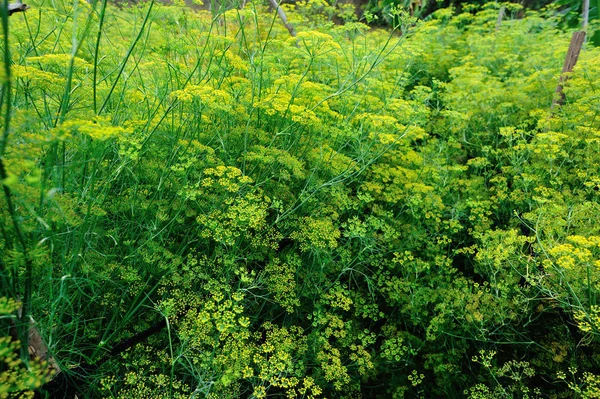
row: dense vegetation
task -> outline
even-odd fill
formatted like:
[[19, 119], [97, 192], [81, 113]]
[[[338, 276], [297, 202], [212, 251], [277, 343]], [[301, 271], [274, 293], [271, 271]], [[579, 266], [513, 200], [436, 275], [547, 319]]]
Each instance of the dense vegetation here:
[[292, 39], [274, 13], [251, 1], [242, 9], [195, 13], [183, 7], [147, 3], [121, 10], [102, 4], [32, 1], [30, 11], [4, 18], [2, 84], [0, 250], [0, 398], [17, 396], [48, 382], [47, 361], [30, 360], [24, 343], [29, 325], [18, 313], [32, 316], [61, 378], [83, 398], [345, 398], [468, 397], [473, 398], [600, 397], [600, 364], [600, 51], [588, 44], [565, 87], [565, 104], [550, 108], [570, 36], [559, 24], [561, 16], [552, 8], [513, 19], [519, 8], [509, 4], [506, 19], [496, 28], [499, 4], [440, 10], [421, 23], [392, 8], [393, 31], [371, 30], [363, 23], [332, 24], [320, 0], [300, 2], [286, 10], [299, 35]]

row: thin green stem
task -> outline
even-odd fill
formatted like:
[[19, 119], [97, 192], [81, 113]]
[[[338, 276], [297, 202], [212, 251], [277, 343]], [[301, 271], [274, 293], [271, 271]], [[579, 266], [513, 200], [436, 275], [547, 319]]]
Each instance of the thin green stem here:
[[170, 376], [169, 391], [169, 397], [172, 398], [173, 394], [173, 384], [174, 376], [175, 362], [171, 332], [171, 329], [168, 315], [164, 315], [165, 318], [168, 336], [171, 364]]
[[72, 42], [71, 55], [67, 71], [67, 76], [65, 88], [57, 117], [56, 125], [63, 122], [66, 115], [69, 110], [69, 105], [71, 93], [75, 60], [78, 53], [90, 29], [94, 14], [93, 10], [97, 4], [97, 0], [92, 3], [92, 9], [88, 15], [81, 38], [78, 41], [76, 29], [77, 8], [78, 0], [74, 0], [74, 18]]
[[123, 73], [129, 59], [133, 52], [138, 42], [141, 38], [145, 28], [149, 20], [154, 3], [154, 0], [152, 0], [149, 6], [141, 27], [136, 37], [132, 43], [125, 56], [118, 71], [117, 75], [106, 98], [97, 114], [101, 114], [105, 110], [112, 95], [120, 78]]
[[[21, 355], [22, 359], [28, 359], [29, 334], [28, 329], [29, 325], [28, 320], [31, 309], [32, 285], [32, 263], [29, 254], [25, 237], [21, 229], [12, 197], [11, 189], [7, 184], [3, 184], [3, 190], [7, 205], [8, 211], [10, 215], [17, 240], [21, 246], [24, 259], [25, 269], [25, 278], [22, 298], [22, 312], [20, 318], [20, 325]], [[8, 7], [8, 1], [4, 0], [1, 14], [4, 51], [3, 50], [5, 80], [2, 84], [2, 102], [5, 106], [4, 122], [2, 140], [0, 143], [0, 181], [4, 181], [8, 177], [4, 162], [4, 156], [9, 137], [12, 106], [12, 100], [11, 96], [12, 92], [11, 77], [11, 59], [9, 46]], [[14, 292], [20, 292], [20, 281], [18, 271], [14, 272]]]
[[106, 8], [107, 4], [107, 0], [102, 0], [102, 3], [99, 17], [98, 30], [94, 52], [94, 59], [93, 82], [92, 88], [93, 90], [93, 105], [94, 113], [97, 113], [97, 82], [98, 64], [98, 60], [100, 44], [102, 34], [102, 30], [104, 21]]

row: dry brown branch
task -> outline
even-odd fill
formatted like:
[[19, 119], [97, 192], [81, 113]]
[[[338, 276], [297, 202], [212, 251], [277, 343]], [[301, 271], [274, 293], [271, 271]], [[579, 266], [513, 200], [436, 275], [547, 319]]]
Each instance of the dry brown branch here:
[[27, 5], [20, 2], [15, 2], [17, 3], [10, 3], [8, 6], [8, 15], [10, 16], [14, 13], [18, 12], [22, 12], [26, 11], [29, 7]]
[[270, 4], [276, 9], [278, 14], [284, 25], [287, 29], [292, 37], [296, 37], [296, 33], [294, 27], [288, 22], [287, 17], [284, 11], [281, 6], [277, 3], [277, 0], [269, 0]]

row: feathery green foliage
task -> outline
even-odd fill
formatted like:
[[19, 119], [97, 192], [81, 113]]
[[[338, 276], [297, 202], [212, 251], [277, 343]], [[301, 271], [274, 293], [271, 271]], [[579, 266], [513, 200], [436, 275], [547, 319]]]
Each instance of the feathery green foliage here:
[[[565, 87], [566, 105], [551, 110], [550, 106], [569, 40], [554, 9], [530, 12], [522, 19], [507, 19], [496, 29], [499, 4], [436, 12], [428, 22], [417, 21], [395, 8], [393, 31], [376, 30], [356, 21], [333, 26], [327, 13], [337, 12], [314, 0], [284, 7], [299, 35], [291, 38], [276, 16], [259, 3], [249, 2], [242, 8], [196, 13], [184, 7], [146, 3], [121, 10], [105, 3], [33, 2], [26, 13], [11, 16], [3, 53], [9, 57], [1, 71], [4, 134], [2, 155], [4, 196], [0, 201], [0, 294], [7, 305], [1, 311], [0, 353], [7, 364], [0, 367], [0, 397], [16, 390], [35, 389], [44, 381], [43, 365], [18, 361], [10, 331], [17, 325], [23, 335], [32, 316], [53, 357], [84, 398], [252, 398], [550, 397], [597, 397], [600, 318], [600, 113], [597, 82], [600, 77], [600, 51], [588, 45]], [[166, 327], [120, 353], [114, 347], [164, 321]], [[17, 315], [16, 299], [24, 301], [25, 317]], [[517, 16], [518, 5], [507, 4], [509, 15]]]

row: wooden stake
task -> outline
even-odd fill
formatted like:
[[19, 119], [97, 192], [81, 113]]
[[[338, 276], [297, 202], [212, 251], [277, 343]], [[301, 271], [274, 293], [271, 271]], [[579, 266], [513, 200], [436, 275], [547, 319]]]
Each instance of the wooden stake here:
[[582, 30], [586, 31], [585, 30], [589, 20], [589, 6], [590, 8], [589, 0], [583, 0], [582, 22]]
[[554, 98], [552, 104], [552, 108], [564, 104], [565, 98], [563, 91], [563, 86], [569, 77], [565, 74], [571, 72], [576, 63], [586, 36], [585, 31], [577, 31], [573, 33], [565, 61], [563, 67], [559, 83], [556, 89]]
[[502, 21], [504, 17], [506, 7], [503, 4], [499, 10], [499, 12], [495, 28], [496, 33], [499, 29], [500, 29]]

